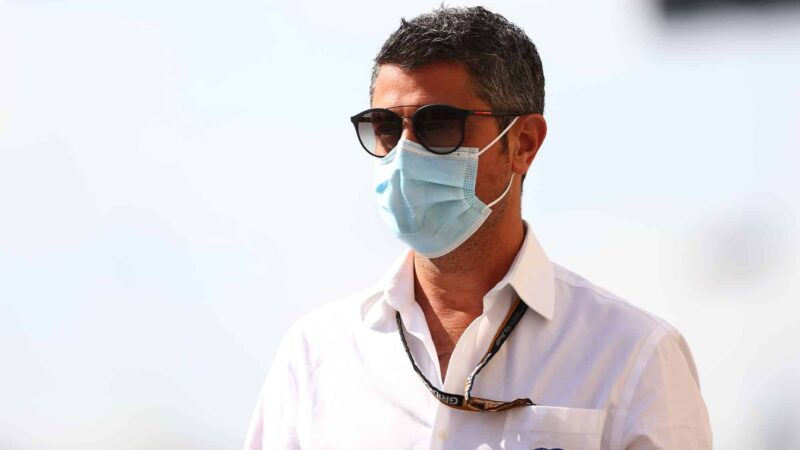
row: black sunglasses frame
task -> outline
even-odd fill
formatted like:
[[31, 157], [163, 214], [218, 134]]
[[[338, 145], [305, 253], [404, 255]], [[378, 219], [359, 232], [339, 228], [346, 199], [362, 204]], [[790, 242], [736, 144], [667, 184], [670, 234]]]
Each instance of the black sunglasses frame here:
[[[444, 155], [452, 153], [459, 149], [463, 142], [465, 134], [465, 125], [467, 117], [473, 115], [481, 117], [510, 117], [524, 115], [519, 113], [490, 111], [491, 110], [469, 110], [455, 107], [451, 105], [443, 104], [429, 104], [420, 107], [410, 116], [402, 116], [390, 110], [394, 108], [409, 107], [415, 107], [419, 105], [406, 105], [396, 106], [389, 108], [371, 108], [363, 111], [351, 117], [350, 119], [355, 129], [359, 142], [366, 152], [372, 156], [378, 158], [382, 158], [388, 155], [391, 150], [384, 155], [377, 155], [370, 151], [364, 143], [359, 132], [359, 123], [371, 123], [370, 119], [363, 117], [369, 113], [378, 112], [388, 113], [397, 117], [402, 125], [404, 119], [410, 118], [412, 125], [414, 134], [419, 142], [424, 148], [432, 153], [439, 155]], [[454, 112], [456, 118], [460, 119], [460, 139], [457, 145], [453, 148], [444, 152], [431, 149], [426, 143], [426, 139], [423, 133], [417, 131], [425, 128], [419, 126], [424, 114], [432, 109], [444, 109]]]

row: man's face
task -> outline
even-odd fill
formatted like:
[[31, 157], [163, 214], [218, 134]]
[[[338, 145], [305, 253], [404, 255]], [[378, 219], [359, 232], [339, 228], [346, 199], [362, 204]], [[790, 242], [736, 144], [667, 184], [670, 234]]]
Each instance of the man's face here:
[[[382, 65], [375, 81], [372, 102], [372, 108], [389, 108], [403, 116], [410, 117], [419, 107], [429, 104], [446, 104], [465, 109], [478, 110], [491, 110], [490, 106], [475, 95], [472, 79], [464, 67], [460, 64], [448, 62], [439, 62], [425, 65], [412, 71], [407, 71], [395, 65]], [[491, 202], [502, 194], [509, 182], [512, 171], [509, 156], [502, 148], [502, 144], [499, 140], [479, 158], [476, 192], [477, 196], [485, 203]], [[492, 117], [470, 116], [466, 120], [465, 134], [462, 146], [482, 148], [494, 139], [500, 132], [497, 119]], [[417, 143], [410, 120], [405, 120], [403, 137]], [[402, 105], [417, 105], [412, 107], [393, 108]]]

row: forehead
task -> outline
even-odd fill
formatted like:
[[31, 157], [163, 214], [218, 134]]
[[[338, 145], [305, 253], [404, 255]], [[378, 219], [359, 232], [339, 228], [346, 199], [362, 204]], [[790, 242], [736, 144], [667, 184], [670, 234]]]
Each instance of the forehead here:
[[487, 109], [488, 105], [476, 96], [472, 78], [462, 64], [451, 62], [438, 62], [428, 64], [412, 70], [407, 70], [395, 65], [385, 64], [380, 66], [375, 82], [372, 100], [372, 107], [379, 108], [385, 108], [401, 105], [423, 105], [435, 103], [443, 103], [466, 109]]

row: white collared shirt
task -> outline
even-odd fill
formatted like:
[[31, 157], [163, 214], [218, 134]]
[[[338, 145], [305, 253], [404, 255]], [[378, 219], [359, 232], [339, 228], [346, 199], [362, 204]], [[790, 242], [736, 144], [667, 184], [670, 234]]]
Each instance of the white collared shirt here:
[[[675, 328], [549, 260], [527, 223], [525, 240], [506, 276], [483, 298], [483, 312], [462, 334], [451, 356], [445, 379], [441, 378], [438, 358], [423, 312], [414, 299], [412, 252], [405, 253], [375, 288], [312, 311], [293, 325], [281, 344], [262, 389], [245, 444], [245, 449], [583, 449], [711, 449], [711, 430], [693, 359], [685, 341]], [[471, 395], [498, 401], [530, 398], [536, 405], [493, 414], [458, 410], [438, 402], [413, 370], [398, 333], [396, 310], [401, 314], [410, 351], [424, 375], [441, 391], [464, 395], [464, 381], [483, 356], [517, 294], [530, 307], [503, 346], [475, 380]]]

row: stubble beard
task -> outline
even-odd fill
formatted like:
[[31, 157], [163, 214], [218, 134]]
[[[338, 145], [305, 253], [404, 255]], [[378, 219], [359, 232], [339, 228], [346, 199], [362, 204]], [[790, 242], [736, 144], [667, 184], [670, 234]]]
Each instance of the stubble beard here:
[[493, 256], [496, 251], [495, 242], [498, 238], [497, 234], [501, 228], [502, 223], [508, 209], [507, 197], [492, 207], [492, 211], [485, 221], [472, 236], [454, 250], [443, 256], [428, 259], [429, 263], [434, 266], [438, 271], [446, 273], [467, 273], [479, 270], [489, 261], [493, 260]]

